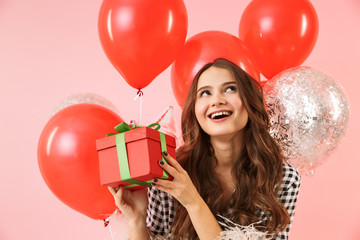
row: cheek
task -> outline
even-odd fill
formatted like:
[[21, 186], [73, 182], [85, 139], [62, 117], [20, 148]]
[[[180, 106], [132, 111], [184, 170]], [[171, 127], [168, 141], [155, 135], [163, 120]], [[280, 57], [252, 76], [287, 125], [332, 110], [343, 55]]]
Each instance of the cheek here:
[[240, 116], [239, 117], [241, 120], [241, 122], [245, 122], [246, 123], [248, 119], [248, 114], [245, 108], [240, 99], [236, 98], [234, 98], [233, 104], [238, 110]]
[[245, 126], [247, 124], [248, 120], [248, 114], [245, 108], [246, 107], [242, 107], [241, 111], [240, 112], [241, 125]]
[[243, 117], [242, 121], [243, 119], [243, 125], [245, 126], [247, 124], [248, 120], [248, 112], [247, 114], [246, 110], [244, 110]]
[[205, 113], [205, 109], [204, 105], [199, 102], [196, 102], [195, 105], [195, 114], [198, 121], [202, 119], [203, 117], [204, 119]]

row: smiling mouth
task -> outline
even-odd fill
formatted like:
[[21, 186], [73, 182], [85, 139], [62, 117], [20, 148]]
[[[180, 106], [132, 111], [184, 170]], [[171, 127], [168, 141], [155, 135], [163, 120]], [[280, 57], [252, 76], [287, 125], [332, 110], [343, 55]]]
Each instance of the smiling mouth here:
[[220, 112], [213, 113], [207, 116], [210, 118], [213, 119], [221, 119], [229, 116], [233, 114], [232, 113], [231, 111], [222, 111]]

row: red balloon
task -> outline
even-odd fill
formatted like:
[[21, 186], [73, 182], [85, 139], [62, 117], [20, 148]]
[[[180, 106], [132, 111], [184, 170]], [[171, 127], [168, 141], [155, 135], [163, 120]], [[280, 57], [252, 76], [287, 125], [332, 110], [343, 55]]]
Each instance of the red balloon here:
[[319, 27], [317, 14], [309, 0], [253, 0], [245, 9], [240, 20], [239, 29], [239, 37], [249, 48], [254, 55], [259, 66], [260, 72], [269, 80], [278, 73], [286, 69], [297, 66], [303, 63], [309, 55], [314, 47], [317, 39]]
[[106, 187], [100, 185], [100, 179], [98, 157], [96, 149], [96, 139], [103, 138], [108, 133], [113, 132], [114, 127], [123, 121], [120, 117], [110, 110], [104, 107], [94, 104], [77, 104], [68, 107], [56, 113], [48, 122], [45, 126], [41, 134], [38, 145], [38, 162], [41, 173], [46, 183], [52, 192], [64, 203], [75, 210], [93, 219], [105, 219], [113, 213], [116, 209], [113, 198]]
[[113, 65], [120, 73], [130, 86], [139, 89], [146, 87], [158, 75], [168, 67], [173, 62], [178, 51], [183, 45], [185, 41], [187, 32], [187, 13], [186, 8], [182, 0], [104, 0], [101, 6], [98, 21], [98, 28], [100, 40], [103, 48], [108, 58]]
[[185, 101], [188, 91], [193, 80], [198, 71], [205, 65], [213, 61], [218, 58], [224, 58], [240, 66], [245, 71], [258, 81], [260, 80], [259, 72], [254, 60], [247, 48], [239, 38], [228, 33], [219, 31], [206, 31], [196, 35], [187, 40], [183, 48], [176, 58], [172, 66], [171, 77], [172, 89], [178, 104], [182, 107]]

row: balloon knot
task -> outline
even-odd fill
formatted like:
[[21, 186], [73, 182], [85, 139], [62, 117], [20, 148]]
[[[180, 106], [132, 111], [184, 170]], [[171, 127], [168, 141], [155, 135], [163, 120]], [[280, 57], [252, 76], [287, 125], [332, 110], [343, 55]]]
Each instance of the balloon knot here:
[[143, 93], [140, 88], [137, 93], [137, 95], [142, 96], [143, 96]]
[[104, 219], [104, 227], [107, 227], [109, 224], [109, 220]]

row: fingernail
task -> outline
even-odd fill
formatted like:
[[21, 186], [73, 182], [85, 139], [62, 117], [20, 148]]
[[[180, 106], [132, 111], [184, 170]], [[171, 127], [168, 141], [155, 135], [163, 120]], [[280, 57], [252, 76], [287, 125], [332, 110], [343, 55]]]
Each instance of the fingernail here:
[[157, 182], [159, 180], [155, 178], [154, 180], [153, 178], [153, 182]]
[[163, 152], [164, 156], [168, 156], [168, 153], [165, 151]]
[[162, 159], [159, 163], [162, 165], [164, 165], [164, 161], [163, 163]]
[[151, 184], [154, 186], [157, 184], [153, 182]]

